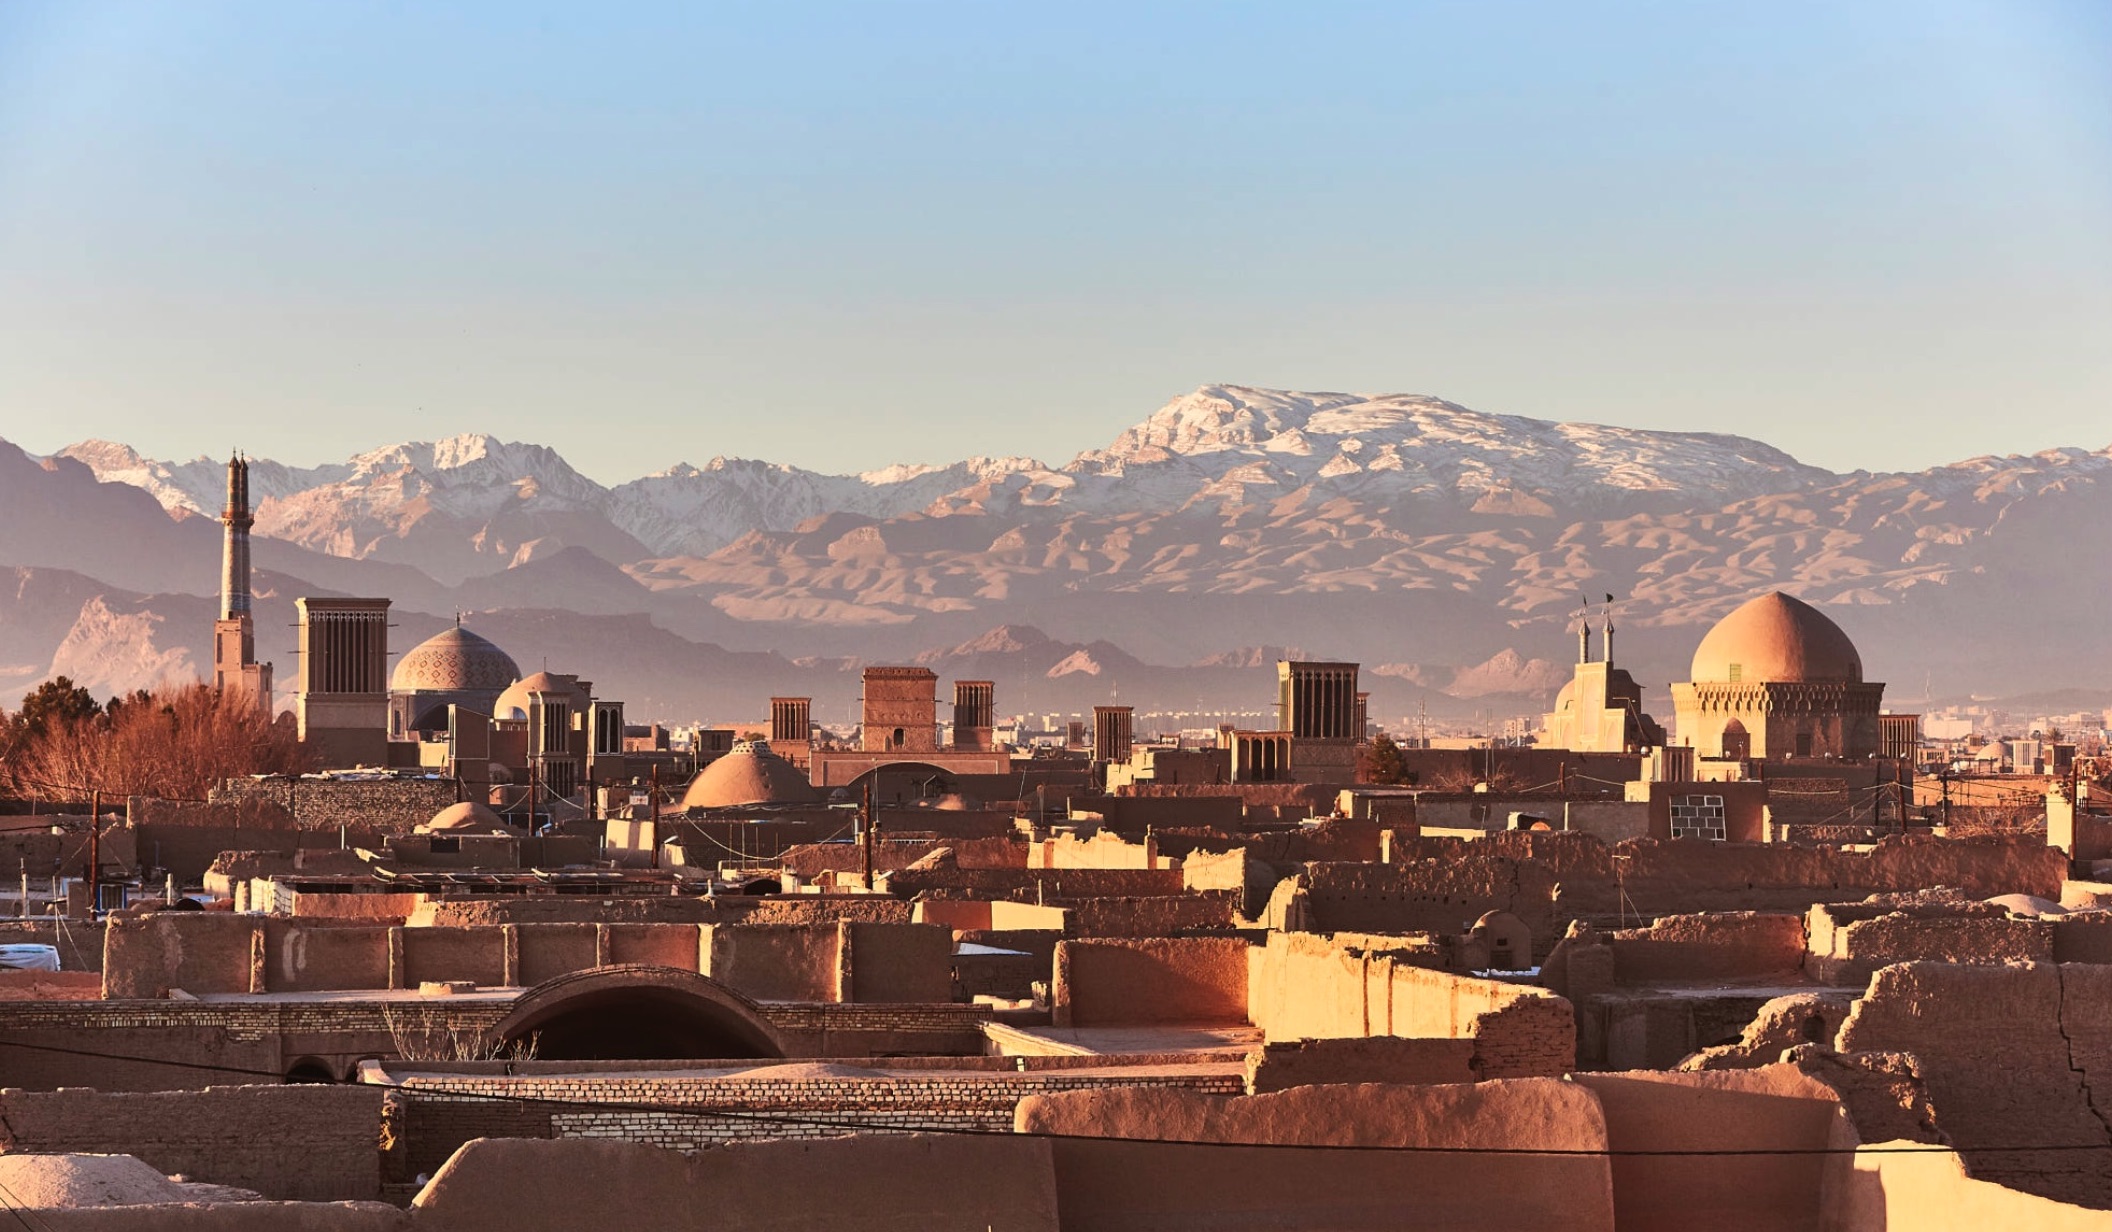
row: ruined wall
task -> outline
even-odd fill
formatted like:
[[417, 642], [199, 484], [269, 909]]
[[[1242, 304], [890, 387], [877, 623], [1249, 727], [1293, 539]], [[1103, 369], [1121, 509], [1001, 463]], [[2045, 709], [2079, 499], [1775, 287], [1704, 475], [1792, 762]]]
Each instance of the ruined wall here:
[[1250, 1053], [1246, 1067], [1246, 1093], [1257, 1094], [1300, 1086], [1364, 1083], [1422, 1084], [1467, 1083], [1479, 1079], [1473, 1066], [1474, 1044], [1473, 1040], [1372, 1036], [1359, 1038], [1308, 1039], [1272, 1042]]
[[1664, 916], [1645, 929], [1624, 929], [1613, 933], [1616, 981], [1621, 984], [1673, 983], [1770, 977], [1793, 977], [1804, 963], [1806, 938], [1804, 921], [1796, 915], [1743, 912], [1708, 915]]
[[1313, 932], [1464, 933], [1485, 913], [1496, 909], [1517, 914], [1534, 936], [1536, 952], [1544, 952], [1558, 934], [1553, 908], [1557, 877], [1541, 863], [1508, 859], [1495, 849], [1468, 849], [1451, 856], [1398, 864], [1312, 863], [1301, 876]]
[[1873, 1141], [1870, 1147], [1855, 1152], [1850, 1176], [1832, 1191], [1828, 1212], [1839, 1232], [1978, 1232], [1998, 1228], [2028, 1228], [2035, 1232], [2112, 1232], [2112, 1213], [2067, 1205], [1970, 1175], [1964, 1158], [1954, 1152], [1898, 1151], [1895, 1144]]
[[1481, 1078], [1562, 1074], [1575, 1067], [1576, 1025], [1569, 1002], [1543, 988], [1456, 975], [1419, 966], [1415, 957], [1359, 948], [1311, 935], [1278, 933], [1250, 954], [1249, 1017], [1271, 1040], [1387, 1036], [1475, 1040], [1474, 1066]]
[[1193, 931], [1231, 929], [1237, 921], [1239, 905], [1235, 897], [1225, 892], [1176, 896], [1080, 898], [1059, 900], [1068, 917], [1068, 934], [1077, 937], [1146, 937], [1178, 935]]
[[2055, 923], [2045, 920], [2011, 918], [1999, 907], [1977, 903], [1898, 909], [1858, 905], [1816, 906], [1809, 912], [1811, 945], [1805, 969], [1814, 979], [1845, 986], [1863, 986], [1880, 967], [1916, 960], [1963, 963], [2046, 962], [2054, 957]]
[[393, 834], [407, 833], [462, 798], [456, 780], [437, 778], [329, 779], [275, 777], [227, 780], [208, 793], [208, 804], [255, 810], [270, 806], [282, 811], [296, 828], [334, 830], [342, 826]]
[[209, 1087], [202, 1090], [154, 1093], [112, 1093], [76, 1088], [53, 1092], [0, 1089], [0, 1140], [9, 1153], [87, 1153], [135, 1155], [163, 1173], [180, 1173], [191, 1180], [251, 1189], [273, 1199], [327, 1202], [377, 1199], [380, 1193], [379, 1135], [383, 1094], [377, 1088], [308, 1085]]
[[2100, 1206], [2112, 1204], [2112, 1178], [2097, 1151], [2007, 1149], [2023, 1144], [2060, 1147], [2112, 1147], [2112, 1134], [2097, 1109], [2112, 1106], [2112, 968], [2044, 963], [1992, 966], [1915, 962], [1882, 968], [1846, 1019], [1835, 1044], [1843, 1052], [1890, 1051], [1911, 1053], [1920, 1064], [1937, 1125], [1967, 1158], [1976, 1176], [2042, 1196]]
[[1194, 938], [1071, 940], [1057, 945], [1052, 990], [1053, 1023], [1061, 1028], [1145, 1024], [1247, 1024], [1247, 942], [1238, 938]]
[[262, 991], [262, 941], [255, 918], [218, 913], [182, 912], [110, 920], [106, 926], [104, 972], [106, 998], [161, 998], [177, 987], [194, 994]]
[[1037, 901], [1067, 897], [1118, 897], [1180, 895], [1185, 889], [1180, 869], [987, 869], [943, 868], [926, 870], [906, 869], [890, 874], [887, 885], [893, 895], [908, 898], [927, 893]]

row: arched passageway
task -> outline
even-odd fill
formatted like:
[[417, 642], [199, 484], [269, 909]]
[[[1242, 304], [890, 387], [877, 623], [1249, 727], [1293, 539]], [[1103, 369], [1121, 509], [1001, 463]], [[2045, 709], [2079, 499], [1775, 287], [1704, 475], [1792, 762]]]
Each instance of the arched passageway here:
[[783, 1057], [783, 1051], [774, 1031], [748, 999], [705, 976], [668, 967], [620, 966], [578, 972], [559, 977], [526, 992], [491, 1034], [499, 1047], [530, 1047], [538, 1060], [672, 1060]]

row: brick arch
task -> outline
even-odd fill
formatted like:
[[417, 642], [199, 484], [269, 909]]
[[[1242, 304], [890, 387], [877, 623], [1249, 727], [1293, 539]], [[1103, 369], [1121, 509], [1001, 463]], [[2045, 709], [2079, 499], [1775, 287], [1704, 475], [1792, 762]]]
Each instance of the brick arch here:
[[604, 967], [560, 975], [523, 993], [506, 1016], [487, 1032], [487, 1042], [498, 1049], [535, 1040], [537, 1057], [552, 1060], [602, 1060], [780, 1058], [786, 1055], [782, 1040], [754, 1002], [720, 982], [699, 974], [668, 967], [638, 964]]

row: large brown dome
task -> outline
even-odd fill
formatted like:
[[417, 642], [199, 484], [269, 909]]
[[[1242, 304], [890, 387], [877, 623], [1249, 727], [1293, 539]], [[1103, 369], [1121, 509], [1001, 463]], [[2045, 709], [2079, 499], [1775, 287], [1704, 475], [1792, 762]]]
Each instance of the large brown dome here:
[[1855, 645], [1833, 621], [1810, 605], [1777, 591], [1749, 601], [1719, 621], [1701, 641], [1692, 661], [1690, 680], [1699, 683], [1738, 683], [1861, 682], [1864, 671]]
[[691, 782], [682, 800], [685, 808], [718, 808], [765, 804], [809, 804], [819, 802], [819, 794], [799, 769], [773, 752], [764, 740], [736, 742], [731, 751], [709, 763]]
[[495, 692], [504, 690], [520, 676], [516, 663], [497, 645], [458, 624], [420, 643], [402, 656], [391, 677], [392, 692]]

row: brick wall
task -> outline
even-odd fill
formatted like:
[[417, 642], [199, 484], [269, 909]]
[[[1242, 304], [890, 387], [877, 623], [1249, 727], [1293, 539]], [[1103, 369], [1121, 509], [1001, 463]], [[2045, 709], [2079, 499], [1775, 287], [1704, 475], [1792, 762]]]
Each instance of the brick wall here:
[[0, 1118], [7, 1152], [131, 1154], [165, 1173], [180, 1173], [190, 1180], [252, 1189], [271, 1199], [313, 1201], [374, 1200], [380, 1193], [381, 1090], [355, 1086], [297, 1085], [210, 1087], [203, 1090], [149, 1093], [114, 1093], [76, 1088], [54, 1092], [0, 1089]]
[[[934, 1071], [863, 1075], [838, 1071], [813, 1074], [766, 1068], [726, 1076], [637, 1074], [514, 1077], [406, 1074], [392, 1093], [392, 1119], [403, 1135], [404, 1156], [390, 1165], [406, 1175], [432, 1171], [465, 1141], [475, 1137], [609, 1138], [689, 1151], [735, 1141], [832, 1138], [848, 1132], [909, 1133], [937, 1128], [1009, 1132], [1019, 1100], [1030, 1095], [1118, 1086], [1171, 1087], [1223, 1094], [1242, 1092], [1245, 1080], [1237, 1073], [1066, 1070], [963, 1072]], [[593, 1107], [642, 1103], [652, 1108]], [[479, 1099], [479, 1095], [505, 1095], [506, 1101]]]

